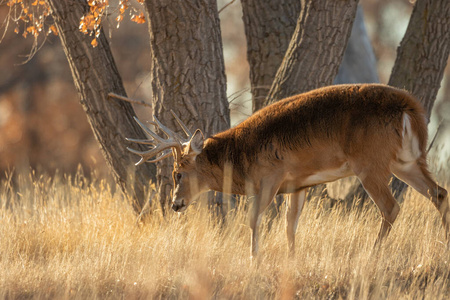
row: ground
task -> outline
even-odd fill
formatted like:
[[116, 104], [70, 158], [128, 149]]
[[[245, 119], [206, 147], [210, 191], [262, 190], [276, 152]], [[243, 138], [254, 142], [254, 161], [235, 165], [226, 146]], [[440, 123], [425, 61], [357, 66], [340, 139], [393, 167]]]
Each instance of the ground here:
[[32, 174], [9, 176], [0, 186], [0, 298], [14, 299], [43, 298], [111, 298], [142, 299], [161, 298], [226, 299], [230, 298], [325, 299], [397, 299], [401, 298], [446, 299], [450, 296], [450, 251], [446, 249], [444, 235], [438, 213], [427, 199], [409, 190], [391, 234], [377, 251], [373, 247], [380, 222], [379, 213], [370, 202], [361, 209], [348, 209], [339, 204], [329, 209], [322, 208], [320, 198], [307, 203], [300, 219], [295, 257], [288, 258], [284, 218], [278, 217], [268, 227], [268, 218], [263, 223], [263, 235], [257, 262], [250, 260], [250, 230], [247, 225], [248, 218], [243, 207], [229, 212], [224, 224], [219, 225], [202, 205], [193, 205], [183, 214], [169, 213], [164, 219], [157, 210], [142, 224], [138, 226], [131, 205], [124, 200], [119, 192], [114, 193], [105, 182], [80, 176], [47, 177]]

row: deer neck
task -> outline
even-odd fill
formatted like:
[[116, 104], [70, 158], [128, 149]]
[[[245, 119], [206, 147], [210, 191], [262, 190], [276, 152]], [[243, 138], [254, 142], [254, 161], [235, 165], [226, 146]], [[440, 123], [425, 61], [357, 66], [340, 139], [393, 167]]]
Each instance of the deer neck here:
[[207, 181], [208, 187], [213, 190], [221, 192], [241, 194], [244, 193], [244, 179], [241, 173], [242, 166], [236, 164], [232, 156], [237, 154], [238, 150], [233, 148], [234, 143], [229, 136], [224, 137], [222, 136], [214, 136], [206, 140], [203, 150], [196, 158], [197, 166], [199, 171], [199, 175]]

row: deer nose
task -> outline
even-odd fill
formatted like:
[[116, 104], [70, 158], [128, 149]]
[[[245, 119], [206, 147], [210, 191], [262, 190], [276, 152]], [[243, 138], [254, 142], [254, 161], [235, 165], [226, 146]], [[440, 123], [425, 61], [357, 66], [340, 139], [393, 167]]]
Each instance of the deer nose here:
[[181, 209], [185, 207], [184, 200], [181, 200], [181, 201], [177, 203], [178, 202], [173, 202], [172, 207], [173, 210], [177, 212], [178, 211], [183, 210]]

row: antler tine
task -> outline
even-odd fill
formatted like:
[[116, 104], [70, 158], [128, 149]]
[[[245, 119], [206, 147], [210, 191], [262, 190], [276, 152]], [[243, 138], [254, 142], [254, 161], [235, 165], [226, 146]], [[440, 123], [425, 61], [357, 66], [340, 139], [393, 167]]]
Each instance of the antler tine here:
[[[148, 122], [157, 127], [163, 131], [163, 133], [167, 135], [167, 139], [162, 138], [143, 124], [138, 118], [134, 117], [135, 120], [143, 130], [153, 138], [153, 140], [131, 139], [127, 138], [128, 141], [135, 142], [141, 144], [150, 145], [154, 147], [146, 151], [140, 151], [126, 147], [129, 151], [142, 157], [135, 165], [140, 165], [147, 161], [152, 162], [156, 162], [161, 160], [173, 154], [173, 150], [177, 152], [176, 158], [181, 157], [181, 149], [182, 145], [179, 137], [172, 131], [159, 122], [159, 121], [155, 116], [154, 118], [155, 122]], [[152, 160], [149, 160], [156, 156], [161, 153], [161, 155]]]
[[163, 152], [163, 154], [153, 160], [149, 160], [149, 158], [150, 158], [158, 154], [159, 153], [149, 153], [147, 152], [151, 152], [153, 149], [149, 151], [140, 151], [127, 147], [127, 150], [133, 153], [141, 156], [141, 159], [134, 165], [138, 166], [146, 162], [148, 162], [152, 163], [157, 162], [172, 155], [172, 150], [167, 150]]
[[[154, 139], [160, 142], [164, 140], [160, 137], [146, 126], [136, 117], [134, 117], [134, 119], [143, 130]], [[150, 124], [155, 125], [157, 125], [153, 122], [149, 122]]]
[[154, 145], [152, 146], [156, 145], [156, 142], [153, 140], [143, 140], [139, 139], [125, 138], [127, 141], [136, 143], [141, 144], [150, 145]]
[[188, 137], [188, 139], [187, 140], [183, 139], [183, 142], [187, 142], [191, 139], [193, 135], [186, 125], [182, 122], [174, 112], [172, 109], [170, 111], [175, 119], [180, 126]]
[[[145, 151], [140, 151], [127, 147], [127, 150], [131, 152], [140, 156], [141, 156], [141, 160], [137, 163], [134, 165], [139, 165], [147, 161], [152, 162], [158, 161], [169, 156], [169, 154], [172, 154], [172, 150], [167, 151], [163, 151], [165, 150], [174, 148], [178, 149], [180, 146], [178, 142], [172, 141], [165, 141], [164, 143], [160, 144], [158, 144], [153, 148], [149, 150]], [[162, 152], [164, 153], [159, 157], [152, 161], [148, 161], [157, 155]], [[180, 150], [175, 150], [178, 151]]]
[[172, 150], [167, 150], [163, 152], [160, 156], [153, 160], [147, 161], [151, 163], [157, 162], [166, 158], [172, 155], [173, 155], [173, 154]]
[[175, 139], [175, 140], [180, 141], [180, 137], [173, 131], [169, 129], [169, 128], [165, 126], [157, 119], [155, 115], [153, 115], [153, 117], [155, 121], [155, 125], [162, 131], [170, 138]]
[[155, 124], [158, 128], [162, 130], [167, 136], [173, 138], [179, 142], [181, 144], [189, 142], [192, 135], [185, 125], [182, 122], [176, 115], [174, 115], [177, 121], [182, 127], [183, 131], [188, 135], [188, 139], [180, 137], [178, 134], [165, 126], [154, 116]]

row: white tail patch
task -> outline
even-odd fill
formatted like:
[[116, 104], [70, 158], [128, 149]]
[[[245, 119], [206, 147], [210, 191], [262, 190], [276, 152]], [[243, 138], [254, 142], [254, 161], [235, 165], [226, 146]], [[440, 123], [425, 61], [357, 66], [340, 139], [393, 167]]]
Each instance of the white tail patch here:
[[403, 122], [402, 143], [402, 147], [399, 153], [398, 152], [398, 157], [401, 161], [405, 162], [409, 162], [414, 161], [420, 157], [422, 153], [419, 146], [419, 141], [416, 133], [413, 132], [411, 125], [411, 117], [407, 113], [403, 113]]

